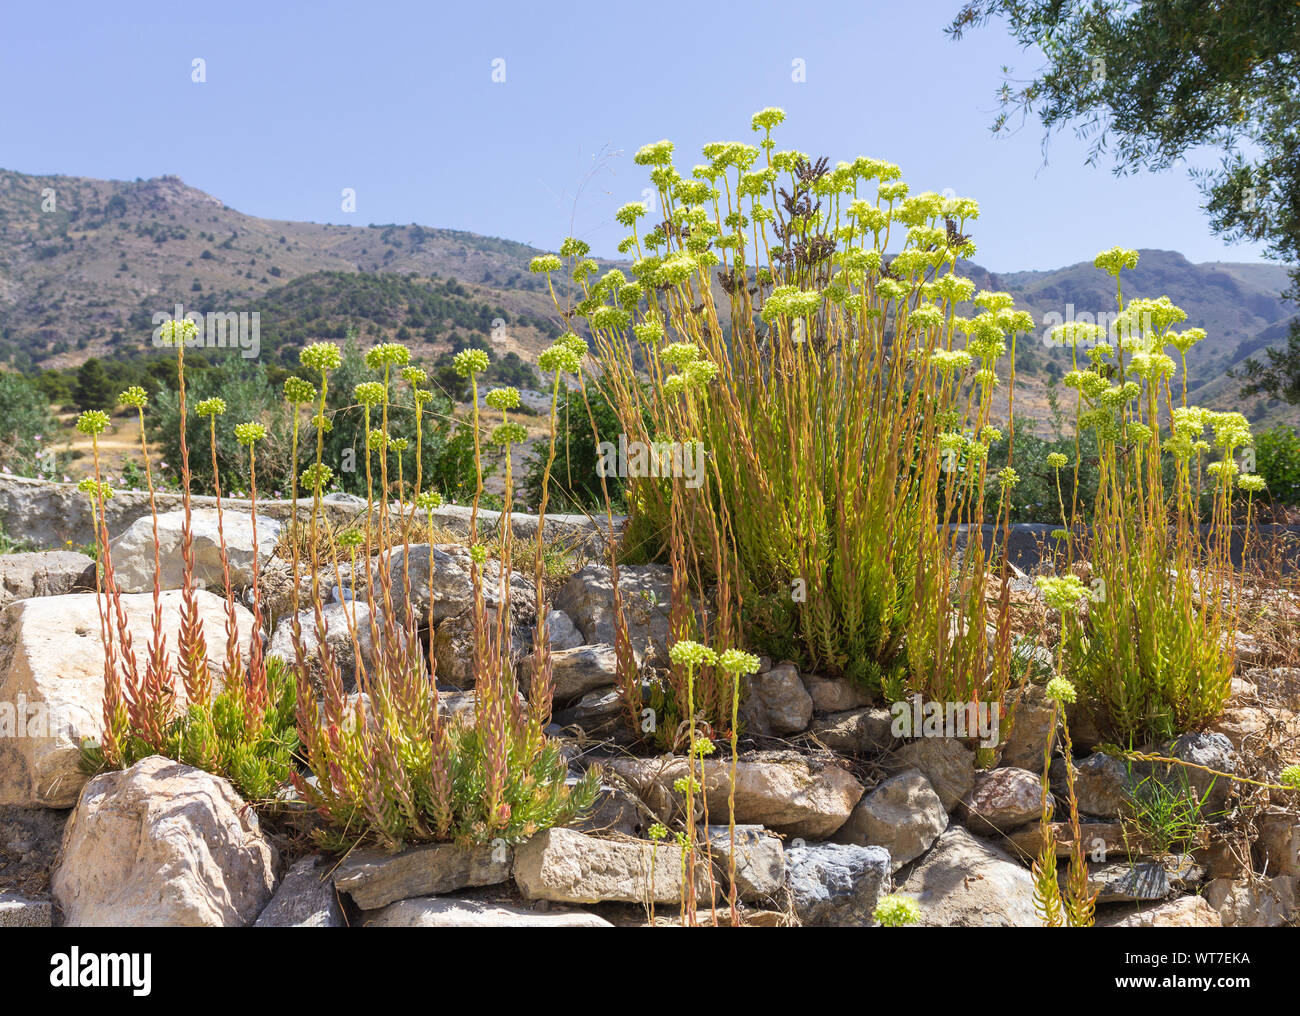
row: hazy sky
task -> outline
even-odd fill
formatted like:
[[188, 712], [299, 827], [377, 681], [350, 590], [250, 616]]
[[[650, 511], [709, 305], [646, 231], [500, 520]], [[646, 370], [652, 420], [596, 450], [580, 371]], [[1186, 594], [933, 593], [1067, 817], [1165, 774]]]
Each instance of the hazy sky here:
[[[753, 140], [748, 117], [768, 104], [787, 109], [777, 144], [837, 160], [866, 155], [898, 162], [914, 191], [951, 189], [980, 201], [976, 262], [996, 271], [1049, 268], [1083, 260], [1112, 245], [1177, 249], [1193, 260], [1259, 260], [1260, 246], [1225, 244], [1209, 233], [1199, 194], [1184, 169], [1120, 178], [1084, 163], [1085, 148], [1067, 133], [1054, 137], [1044, 165], [1041, 127], [1032, 122], [1007, 141], [989, 134], [1003, 63], [1027, 73], [1038, 63], [994, 24], [953, 43], [942, 33], [960, 0], [883, 3], [858, 1], [617, 3], [256, 2], [182, 3], [96, 0], [76, 3], [8, 4], [0, 30], [0, 167], [24, 172], [126, 179], [175, 174], [244, 213], [270, 218], [358, 224], [395, 222], [464, 229], [553, 249], [570, 228], [607, 256], [623, 233], [609, 214], [621, 203], [640, 199], [647, 180], [630, 158], [640, 144], [666, 137], [675, 141], [684, 173], [699, 160], [699, 146], [711, 140]], [[343, 188], [356, 190], [356, 213], [341, 211]], [[206, 82], [192, 81], [194, 59], [205, 61]], [[793, 81], [796, 60], [804, 62], [806, 81]]]

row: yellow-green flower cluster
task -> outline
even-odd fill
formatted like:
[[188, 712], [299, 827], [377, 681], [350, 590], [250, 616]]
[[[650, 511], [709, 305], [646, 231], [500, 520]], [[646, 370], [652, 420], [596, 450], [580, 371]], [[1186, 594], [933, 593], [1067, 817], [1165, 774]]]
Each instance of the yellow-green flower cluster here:
[[247, 422], [236, 425], [235, 430], [235, 435], [238, 442], [242, 445], [249, 446], [266, 437], [266, 427], [260, 423], [254, 422]]
[[886, 894], [879, 899], [873, 911], [873, 919], [883, 927], [900, 927], [915, 924], [921, 919], [919, 904], [912, 898], [898, 894]]
[[187, 317], [179, 320], [173, 320], [163, 323], [159, 331], [159, 342], [164, 345], [190, 345], [198, 336], [198, 325]]
[[225, 414], [227, 407], [225, 401], [219, 397], [211, 397], [203, 400], [198, 403], [196, 407], [196, 412], [199, 417], [213, 418]]
[[139, 386], [133, 386], [120, 393], [118, 399], [120, 404], [126, 407], [139, 409], [143, 409], [148, 401], [147, 393], [143, 387]]
[[1137, 250], [1125, 249], [1117, 246], [1099, 253], [1094, 260], [1094, 266], [1117, 277], [1123, 269], [1135, 269], [1138, 263], [1139, 257]]
[[294, 376], [285, 379], [283, 390], [287, 402], [293, 405], [299, 405], [311, 403], [316, 397], [316, 388], [310, 381]]
[[306, 488], [325, 487], [333, 477], [333, 471], [329, 466], [322, 464], [313, 464], [302, 471], [300, 479], [301, 484]]
[[1064, 704], [1072, 704], [1076, 701], [1077, 693], [1073, 684], [1065, 678], [1057, 676], [1050, 679], [1045, 688], [1045, 696], [1047, 700]]
[[697, 642], [689, 640], [679, 640], [669, 649], [669, 658], [674, 665], [692, 668], [713, 664], [717, 661], [717, 657], [713, 650]]
[[98, 482], [92, 478], [85, 478], [78, 483], [78, 490], [90, 497], [106, 499], [111, 498], [113, 494], [112, 488], [106, 483]]
[[375, 370], [394, 367], [402, 367], [409, 363], [410, 356], [408, 348], [400, 343], [386, 342], [377, 345], [368, 350], [365, 355], [365, 362], [368, 367]]
[[500, 446], [515, 443], [521, 443], [527, 440], [527, 429], [521, 424], [513, 422], [506, 422], [496, 426], [491, 433], [490, 439], [493, 444]]
[[342, 358], [339, 348], [336, 344], [324, 342], [316, 342], [308, 345], [300, 353], [300, 361], [304, 366], [323, 374], [340, 366]]
[[354, 396], [361, 405], [372, 408], [383, 401], [385, 393], [384, 385], [380, 382], [371, 381], [357, 384], [354, 388]]
[[489, 407], [503, 411], [510, 409], [518, 408], [520, 404], [520, 395], [518, 389], [513, 387], [494, 388], [485, 395], [485, 402]]
[[441, 506], [443, 502], [441, 496], [437, 493], [433, 491], [424, 491], [416, 496], [415, 501], [416, 507], [430, 513], [435, 509]]
[[737, 676], [757, 673], [761, 663], [757, 656], [735, 649], [728, 649], [719, 655], [717, 662], [719, 667], [726, 672]]
[[79, 415], [76, 425], [76, 430], [83, 435], [97, 435], [103, 432], [108, 426], [109, 418], [105, 412], [98, 410], [87, 410]]
[[530, 261], [529, 268], [532, 273], [548, 273], [560, 270], [562, 263], [561, 259], [557, 256], [553, 254], [546, 254], [535, 257]]
[[1047, 466], [1055, 470], [1059, 470], [1067, 465], [1068, 460], [1065, 454], [1057, 452], [1047, 454], [1046, 461]]
[[1041, 591], [1048, 606], [1063, 612], [1075, 610], [1089, 597], [1088, 590], [1077, 576], [1070, 574], [1062, 576], [1040, 576], [1034, 581]]

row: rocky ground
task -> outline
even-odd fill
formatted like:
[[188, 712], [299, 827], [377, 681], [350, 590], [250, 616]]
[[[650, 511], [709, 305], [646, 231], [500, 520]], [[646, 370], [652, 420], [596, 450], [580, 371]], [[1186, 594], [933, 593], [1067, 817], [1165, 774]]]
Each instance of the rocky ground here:
[[[612, 584], [607, 566], [590, 561], [555, 584], [549, 616], [556, 690], [553, 734], [562, 737], [572, 780], [599, 764], [603, 785], [594, 810], [572, 827], [552, 829], [513, 847], [501, 841], [468, 851], [440, 843], [391, 854], [362, 848], [340, 858], [314, 852], [307, 834], [315, 818], [290, 802], [259, 816], [219, 777], [158, 757], [87, 780], [77, 766], [81, 738], [99, 736], [102, 664], [90, 558], [58, 550], [0, 558], [0, 925], [438, 926], [619, 926], [677, 922], [684, 875], [678, 847], [648, 838], [651, 824], [679, 825], [685, 805], [673, 787], [686, 761], [633, 743], [623, 734], [615, 685]], [[896, 738], [888, 709], [845, 681], [768, 659], [748, 683], [734, 801], [739, 920], [750, 925], [869, 926], [879, 896], [894, 891], [913, 897], [927, 926], [1037, 926], [1029, 864], [1039, 847], [1040, 772], [1045, 745], [1061, 736], [1041, 690], [1051, 655], [1030, 647], [1032, 678], [1017, 696], [1011, 729], [989, 767], [979, 768], [971, 742], [949, 737]], [[1295, 795], [1210, 777], [1201, 769], [1127, 765], [1101, 752], [1082, 714], [1070, 713], [1084, 841], [1100, 926], [1274, 926], [1295, 923], [1300, 881], [1300, 812]], [[1265, 782], [1298, 754], [1300, 671], [1257, 658], [1246, 641], [1228, 710], [1211, 728], [1153, 748], [1189, 762]], [[463, 545], [414, 545], [393, 567], [410, 569], [415, 606], [424, 613], [433, 567], [433, 642], [446, 710], [471, 709], [474, 693], [465, 663], [472, 592]], [[733, 848], [727, 825], [730, 759], [704, 760], [702, 825], [714, 863], [696, 869], [700, 923], [732, 923], [724, 892]], [[620, 580], [637, 657], [649, 679], [665, 657], [670, 574], [660, 566], [622, 567]], [[113, 553], [135, 639], [144, 644], [152, 600], [152, 522], [146, 517], [117, 525]], [[1151, 822], [1133, 821], [1131, 801], [1154, 784], [1205, 800], [1205, 818], [1190, 841], [1165, 850]], [[272, 560], [264, 574], [271, 652], [292, 659], [285, 565]], [[511, 577], [519, 672], [526, 690], [535, 595], [529, 577]], [[225, 519], [233, 581], [243, 589], [251, 581], [252, 531], [234, 511]], [[194, 533], [200, 579], [219, 590], [220, 565], [208, 516], [200, 511]], [[159, 518], [166, 586], [178, 587], [179, 517]], [[48, 736], [30, 736], [17, 721], [19, 704], [44, 707], [59, 720]], [[1057, 796], [1055, 831], [1064, 864], [1072, 837], [1062, 796]], [[281, 534], [270, 518], [258, 521], [263, 564], [274, 554]], [[224, 622], [221, 597], [205, 591], [200, 607], [218, 629]], [[175, 617], [173, 590], [164, 594], [164, 615]], [[1063, 794], [1063, 762], [1057, 758], [1054, 788]], [[1020, 583], [1016, 594], [1032, 602], [1032, 584]]]

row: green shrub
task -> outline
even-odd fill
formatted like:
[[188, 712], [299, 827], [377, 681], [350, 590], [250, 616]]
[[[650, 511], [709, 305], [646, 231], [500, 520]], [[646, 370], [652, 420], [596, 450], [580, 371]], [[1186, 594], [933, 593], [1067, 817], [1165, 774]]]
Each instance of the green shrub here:
[[1288, 505], [1300, 504], [1300, 437], [1293, 428], [1284, 424], [1280, 424], [1271, 429], [1255, 436], [1256, 468], [1267, 484], [1268, 496], [1274, 501]]

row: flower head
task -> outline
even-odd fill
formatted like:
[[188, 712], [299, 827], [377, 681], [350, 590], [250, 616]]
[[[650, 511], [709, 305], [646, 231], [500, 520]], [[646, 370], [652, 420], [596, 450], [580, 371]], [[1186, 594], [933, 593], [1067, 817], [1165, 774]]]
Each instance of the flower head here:
[[670, 648], [669, 655], [672, 663], [680, 666], [695, 667], [714, 664], [717, 659], [716, 654], [709, 648], [697, 642], [686, 640], [680, 640]]
[[490, 437], [491, 443], [496, 445], [517, 444], [526, 441], [528, 436], [527, 430], [521, 423], [507, 422], [497, 425], [492, 431]]
[[365, 540], [365, 536], [363, 531], [357, 528], [353, 528], [345, 531], [338, 536], [338, 543], [345, 548], [354, 548], [361, 545]]
[[513, 387], [506, 387], [490, 390], [485, 397], [486, 403], [489, 407], [503, 411], [519, 407], [520, 403], [520, 395], [518, 389]]
[[342, 359], [340, 349], [335, 343], [317, 342], [308, 345], [300, 353], [300, 361], [304, 366], [323, 374], [340, 366]]
[[212, 397], [203, 400], [198, 403], [196, 407], [196, 412], [198, 416], [203, 417], [214, 418], [225, 413], [227, 408], [225, 401], [219, 397]]
[[1050, 701], [1066, 704], [1073, 704], [1076, 700], [1077, 694], [1074, 685], [1064, 677], [1056, 676], [1049, 680], [1045, 689], [1046, 698]]
[[307, 488], [324, 487], [329, 483], [333, 476], [332, 468], [323, 464], [313, 464], [302, 472], [300, 480], [303, 486]]
[[78, 490], [93, 498], [101, 498], [106, 499], [111, 497], [113, 493], [112, 488], [106, 483], [100, 483], [91, 478], [82, 479], [78, 484]]
[[416, 496], [415, 501], [416, 507], [429, 513], [442, 505], [443, 501], [440, 495], [434, 491], [424, 491]]
[[462, 377], [467, 377], [484, 372], [488, 369], [490, 362], [487, 352], [480, 349], [465, 349], [455, 355], [453, 359], [453, 365], [457, 373]]
[[1046, 461], [1047, 466], [1055, 470], [1059, 470], [1067, 465], [1068, 459], [1065, 454], [1057, 452], [1047, 454]]
[[410, 355], [406, 346], [395, 342], [377, 344], [365, 353], [365, 361], [367, 366], [375, 370], [394, 367], [401, 367], [409, 363]]
[[426, 371], [418, 367], [412, 366], [402, 368], [401, 377], [414, 387], [426, 382], [428, 376]]
[[295, 376], [291, 376], [285, 380], [283, 390], [287, 402], [293, 405], [308, 404], [316, 398], [316, 388], [311, 382]]
[[1279, 772], [1279, 782], [1284, 786], [1294, 789], [1300, 790], [1300, 765], [1293, 764], [1285, 767]]
[[531, 259], [529, 266], [530, 271], [534, 273], [548, 273], [560, 270], [562, 263], [561, 259], [552, 253], [535, 257]]
[[132, 386], [119, 394], [118, 400], [121, 405], [131, 408], [143, 409], [148, 401], [147, 393], [143, 387], [139, 386]]
[[718, 656], [718, 665], [726, 672], [737, 676], [757, 673], [761, 662], [757, 656], [735, 649], [728, 649]]
[[250, 446], [256, 442], [266, 437], [266, 427], [260, 423], [254, 422], [247, 422], [236, 425], [235, 434], [237, 441], [242, 445]]
[[380, 382], [361, 382], [354, 387], [354, 396], [361, 405], [372, 408], [383, 401], [385, 393], [384, 385]]
[[105, 430], [109, 422], [109, 417], [105, 412], [98, 410], [87, 410], [79, 415], [76, 425], [76, 430], [83, 435], [98, 435]]
[[177, 320], [171, 320], [162, 324], [159, 330], [159, 342], [163, 345], [190, 345], [198, 335], [198, 325], [188, 317]]
[[1041, 576], [1034, 581], [1042, 592], [1047, 605], [1063, 612], [1075, 610], [1089, 597], [1088, 590], [1077, 576], [1071, 574], [1057, 577]]

